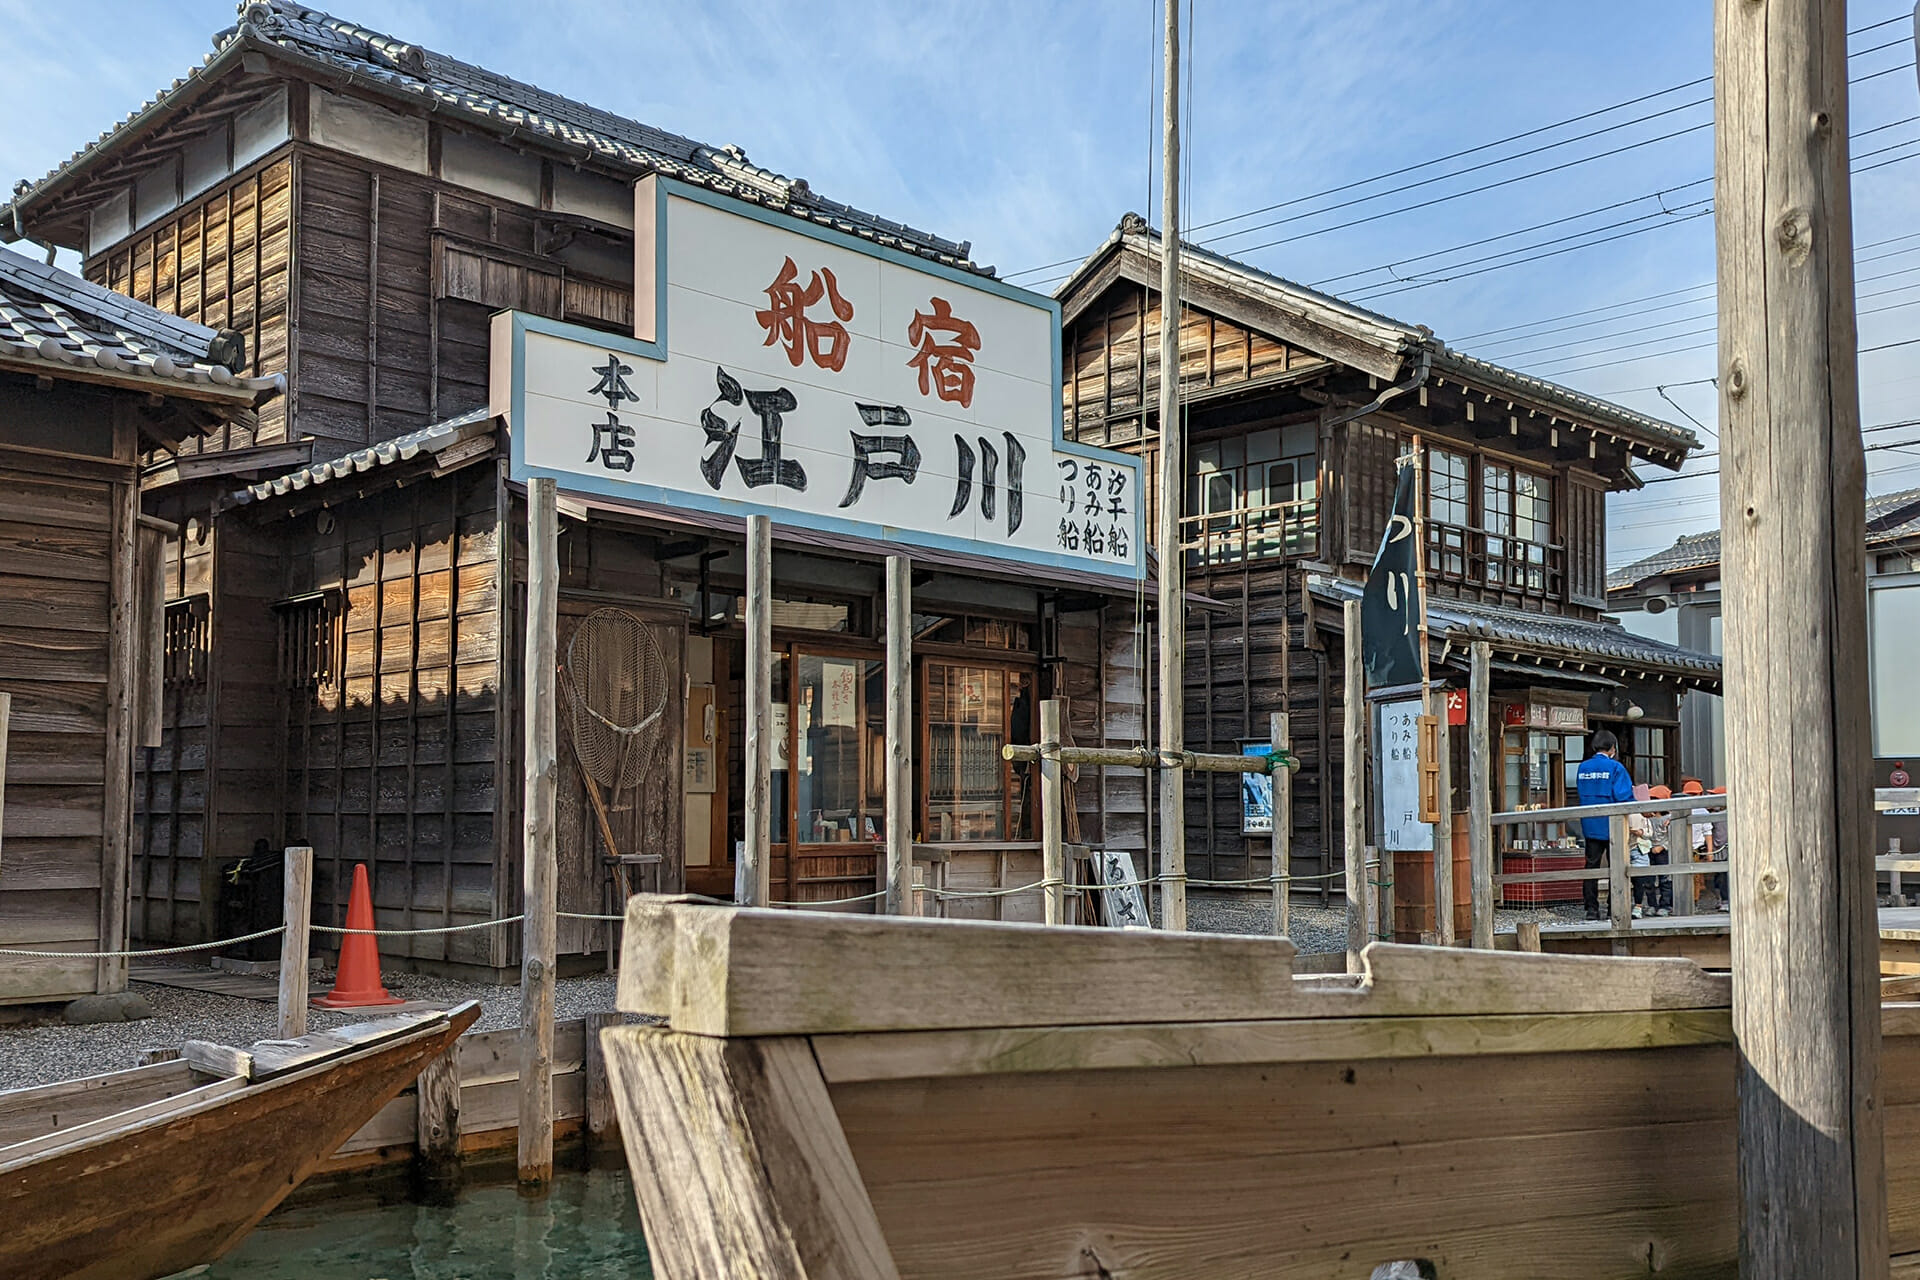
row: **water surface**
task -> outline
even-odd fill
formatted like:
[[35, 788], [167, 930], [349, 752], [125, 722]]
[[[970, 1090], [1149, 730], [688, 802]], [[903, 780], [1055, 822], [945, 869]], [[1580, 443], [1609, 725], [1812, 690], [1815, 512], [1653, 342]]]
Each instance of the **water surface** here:
[[308, 1201], [274, 1212], [230, 1255], [204, 1273], [206, 1280], [648, 1280], [652, 1277], [627, 1169], [618, 1166], [586, 1171], [558, 1171], [549, 1196], [524, 1199], [512, 1184], [470, 1186], [449, 1203], [436, 1205], [364, 1194]]

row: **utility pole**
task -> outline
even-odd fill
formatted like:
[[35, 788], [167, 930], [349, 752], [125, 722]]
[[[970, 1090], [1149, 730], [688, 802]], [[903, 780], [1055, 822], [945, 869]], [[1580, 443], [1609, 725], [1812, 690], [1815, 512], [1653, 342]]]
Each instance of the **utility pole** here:
[[1171, 763], [1171, 754], [1183, 751], [1185, 622], [1184, 615], [1184, 563], [1180, 543], [1184, 482], [1183, 440], [1178, 406], [1180, 312], [1179, 297], [1179, 24], [1177, 0], [1164, 0], [1163, 209], [1161, 239], [1161, 320], [1159, 370], [1160, 476], [1157, 529], [1160, 682], [1159, 709], [1162, 761], [1160, 774], [1161, 862], [1159, 876], [1162, 929], [1186, 931], [1186, 873], [1184, 811], [1184, 769]]
[[1869, 760], [1864, 551], [1865, 466], [1859, 429], [1849, 173], [1845, 0], [1716, 0], [1716, 207], [1726, 700], [1731, 844], [1733, 1020], [1738, 1052], [1739, 1273], [1750, 1276], [1887, 1277], [1889, 1250], [1879, 1058], [1881, 1031]]

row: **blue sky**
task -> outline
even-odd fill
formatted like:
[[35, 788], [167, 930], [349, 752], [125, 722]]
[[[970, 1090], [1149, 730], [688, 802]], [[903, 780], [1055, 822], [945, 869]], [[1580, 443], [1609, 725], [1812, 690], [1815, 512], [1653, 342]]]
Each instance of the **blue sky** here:
[[[1066, 3], [586, 3], [334, 2], [330, 12], [706, 142], [740, 144], [758, 164], [809, 180], [820, 193], [972, 243], [976, 259], [1011, 273], [1086, 254], [1129, 209], [1157, 215], [1157, 24], [1151, 0]], [[1713, 150], [1704, 85], [1396, 178], [1196, 231], [1220, 250], [1430, 328], [1459, 347], [1683, 423], [1655, 386], [1711, 428], [1713, 355], [1710, 332], [1713, 265], [1712, 218], [1704, 215]], [[1187, 226], [1318, 193], [1698, 79], [1711, 73], [1710, 4], [1617, 0], [1603, 9], [1557, 0], [1458, 0], [1247, 3], [1191, 0]], [[0, 0], [0, 53], [9, 72], [9, 127], [0, 133], [0, 178], [37, 177], [202, 58], [234, 9], [216, 0], [95, 1], [85, 26], [112, 37], [81, 43], [70, 10], [29, 0]], [[1920, 234], [1920, 157], [1920, 108], [1908, 24], [1895, 21], [1855, 37], [1856, 60], [1853, 104], [1856, 166], [1890, 162], [1855, 177], [1855, 236], [1863, 263], [1861, 333], [1864, 347], [1920, 336]], [[1717, 522], [1717, 479], [1706, 475], [1610, 500], [1610, 561], [1619, 564]], [[1920, 417], [1920, 345], [1862, 355], [1862, 421], [1869, 426]], [[1359, 225], [1351, 221], [1669, 133], [1667, 140]], [[1920, 445], [1869, 454], [1873, 491], [1920, 485]], [[1342, 209], [1310, 212], [1639, 118], [1637, 124]], [[1903, 0], [1855, 0], [1848, 25], [1856, 30], [1912, 12]], [[1918, 427], [1870, 434], [1871, 443], [1920, 441]], [[1558, 225], [1469, 249], [1423, 256], [1552, 222]], [[1421, 271], [1444, 281], [1406, 289], [1384, 267], [1403, 277]], [[1519, 248], [1517, 265], [1465, 261]], [[1044, 287], [1062, 268], [1017, 277]]]

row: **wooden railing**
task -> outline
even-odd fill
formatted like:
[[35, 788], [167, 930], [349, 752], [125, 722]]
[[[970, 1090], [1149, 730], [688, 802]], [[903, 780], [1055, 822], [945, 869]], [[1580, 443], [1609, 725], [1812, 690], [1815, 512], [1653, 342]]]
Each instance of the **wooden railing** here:
[[[1612, 804], [1500, 812], [1490, 815], [1494, 828], [1526, 826], [1576, 827], [1584, 819], [1607, 818], [1610, 830], [1608, 863], [1604, 867], [1493, 875], [1489, 885], [1475, 887], [1491, 895], [1507, 884], [1518, 884], [1602, 880], [1609, 884], [1609, 918], [1613, 929], [1631, 929], [1631, 883], [1632, 879], [1676, 877], [1675, 914], [1693, 914], [1695, 876], [1727, 873], [1729, 862], [1725, 857], [1707, 861], [1673, 861], [1663, 866], [1630, 866], [1627, 817], [1638, 814], [1670, 814], [1689, 825], [1694, 814], [1724, 815], [1728, 801], [1725, 793], [1630, 801]], [[1584, 852], [1584, 839], [1567, 853]], [[1684, 845], [1690, 856], [1690, 839]], [[1670, 858], [1679, 851], [1669, 849]]]
[[1316, 555], [1318, 549], [1319, 501], [1315, 498], [1246, 506], [1224, 511], [1185, 516], [1181, 522], [1182, 547], [1190, 564], [1213, 565], [1237, 563], [1242, 561]]
[[1564, 587], [1565, 549], [1559, 545], [1539, 543], [1470, 526], [1428, 519], [1427, 569], [1430, 577], [1490, 591], [1551, 599], [1561, 599]]

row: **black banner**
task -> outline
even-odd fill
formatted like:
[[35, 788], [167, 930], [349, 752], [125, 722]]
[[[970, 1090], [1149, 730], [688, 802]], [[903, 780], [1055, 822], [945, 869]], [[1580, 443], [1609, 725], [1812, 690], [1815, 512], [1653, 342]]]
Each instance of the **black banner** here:
[[1420, 607], [1417, 566], [1419, 552], [1415, 518], [1417, 467], [1409, 463], [1400, 468], [1390, 517], [1366, 585], [1362, 613], [1362, 649], [1367, 685], [1376, 688], [1419, 684], [1423, 677], [1419, 643]]

